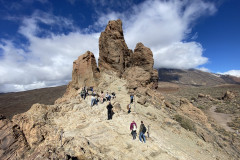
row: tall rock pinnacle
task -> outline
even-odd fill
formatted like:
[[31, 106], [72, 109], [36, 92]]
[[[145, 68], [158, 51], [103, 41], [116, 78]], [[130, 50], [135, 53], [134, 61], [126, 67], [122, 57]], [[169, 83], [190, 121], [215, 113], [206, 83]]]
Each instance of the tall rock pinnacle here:
[[122, 28], [122, 24], [121, 20], [118, 20], [114, 21], [109, 21], [108, 25], [106, 26], [105, 31], [101, 33], [101, 35], [99, 39], [99, 58], [98, 63], [99, 61], [99, 67], [101, 71], [108, 70], [112, 70], [116, 72], [117, 72], [119, 77], [121, 76], [125, 69], [125, 68], [130, 66], [130, 56], [132, 52], [133, 51], [129, 50], [125, 42]]
[[93, 53], [89, 51], [86, 52], [86, 53], [78, 57], [78, 59], [73, 62], [72, 81], [72, 85], [77, 87], [90, 86], [97, 86], [97, 82], [100, 75], [99, 71], [97, 67], [96, 61]]

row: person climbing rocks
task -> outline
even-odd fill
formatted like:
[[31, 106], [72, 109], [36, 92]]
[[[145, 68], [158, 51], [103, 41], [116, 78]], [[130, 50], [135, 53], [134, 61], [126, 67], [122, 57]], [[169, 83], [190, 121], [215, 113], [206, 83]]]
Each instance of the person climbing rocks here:
[[108, 120], [112, 119], [113, 112], [112, 109], [113, 107], [110, 101], [108, 105], [107, 104], [108, 116]]
[[136, 125], [135, 121], [132, 121], [131, 125], [130, 123], [130, 128], [133, 139], [134, 141], [136, 138], [137, 132], [136, 134], [137, 127], [137, 123]]
[[144, 134], [146, 133], [146, 128], [143, 122], [142, 120], [141, 123], [139, 131], [139, 139], [141, 143], [143, 138], [144, 143], [146, 143], [145, 136]]
[[130, 103], [133, 103], [134, 95], [132, 93], [130, 96]]

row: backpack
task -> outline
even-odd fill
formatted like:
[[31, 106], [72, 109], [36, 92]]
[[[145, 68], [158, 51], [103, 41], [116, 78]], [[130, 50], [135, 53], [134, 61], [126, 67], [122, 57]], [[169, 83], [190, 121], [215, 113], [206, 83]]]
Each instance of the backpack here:
[[146, 130], [146, 128], [144, 124], [143, 126], [142, 133], [145, 134]]
[[131, 108], [129, 103], [127, 106], [127, 110], [129, 110]]

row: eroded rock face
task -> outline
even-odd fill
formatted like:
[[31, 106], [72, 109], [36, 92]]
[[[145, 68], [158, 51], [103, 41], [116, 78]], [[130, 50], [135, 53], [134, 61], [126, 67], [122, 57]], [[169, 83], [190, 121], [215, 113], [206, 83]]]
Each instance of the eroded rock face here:
[[0, 159], [22, 159], [23, 157], [24, 152], [28, 150], [29, 148], [28, 144], [24, 136], [24, 135], [20, 129], [21, 128], [17, 125], [16, 125], [9, 120], [7, 119], [1, 119], [0, 122]]
[[153, 68], [154, 61], [153, 58], [153, 54], [151, 50], [143, 45], [142, 43], [138, 43], [136, 46], [136, 47], [132, 56], [131, 62], [131, 67], [127, 68], [124, 73], [123, 76], [124, 78], [128, 80], [128, 88], [131, 89], [135, 89], [139, 87], [148, 87], [156, 89], [158, 86], [158, 71], [154, 69]]
[[97, 86], [98, 84], [98, 80], [100, 76], [99, 70], [97, 67], [96, 61], [93, 53], [89, 51], [86, 52], [86, 53], [78, 57], [78, 59], [73, 62], [72, 81], [72, 83], [71, 81], [73, 87], [77, 87], [80, 88], [84, 86]]
[[122, 23], [120, 19], [115, 21], [109, 21], [109, 22], [104, 32], [102, 32], [99, 41], [99, 67], [101, 71], [111, 70], [117, 72], [118, 77], [123, 77], [129, 81], [128, 86], [129, 89], [135, 89], [138, 87], [144, 87], [148, 86], [151, 88], [157, 88], [158, 76], [158, 71], [153, 69], [154, 60], [153, 59], [153, 54], [151, 50], [143, 45], [142, 43], [138, 43], [135, 48], [133, 53], [127, 46], [125, 42], [122, 27]]
[[122, 28], [122, 24], [121, 20], [117, 20], [115, 21], [110, 21], [105, 29], [105, 31], [101, 33], [101, 35], [99, 39], [99, 58], [98, 63], [99, 61], [99, 67], [101, 71], [108, 70], [112, 70], [118, 73], [119, 78], [120, 77], [126, 68], [130, 66], [130, 58], [132, 51], [128, 49], [127, 45], [125, 42]]
[[72, 81], [70, 82], [69, 83], [66, 91], [63, 97], [56, 100], [55, 103], [60, 103], [72, 98], [76, 96], [79, 91], [80, 91], [82, 87], [86, 86], [87, 87], [95, 87], [99, 85], [100, 72], [97, 66], [95, 57], [93, 53], [89, 51], [86, 52], [86, 53], [78, 57], [78, 59], [73, 62]]
[[136, 48], [135, 46], [134, 52], [132, 58], [132, 66], [137, 66], [143, 68], [145, 71], [152, 72], [153, 68], [154, 61], [153, 58], [153, 54], [151, 50], [147, 47], [146, 47], [141, 43], [137, 43]]

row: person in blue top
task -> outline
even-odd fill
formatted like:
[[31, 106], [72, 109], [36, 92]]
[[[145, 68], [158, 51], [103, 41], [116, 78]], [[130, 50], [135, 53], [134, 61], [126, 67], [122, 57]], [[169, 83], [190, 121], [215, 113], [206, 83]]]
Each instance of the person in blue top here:
[[133, 103], [134, 95], [132, 93], [130, 96], [130, 103]]

